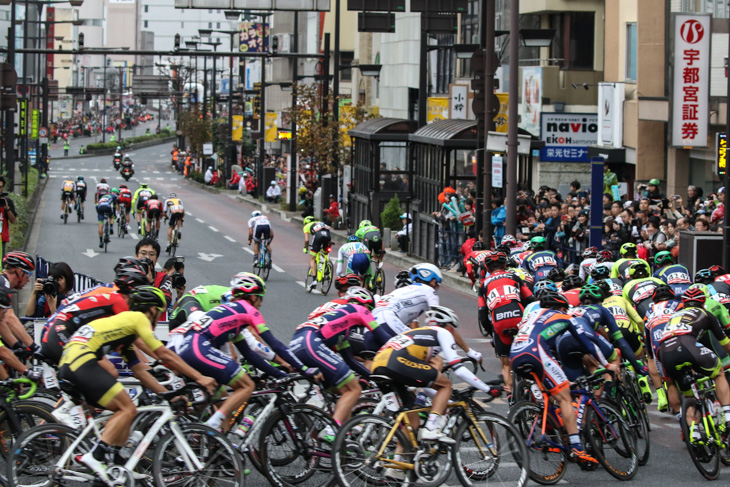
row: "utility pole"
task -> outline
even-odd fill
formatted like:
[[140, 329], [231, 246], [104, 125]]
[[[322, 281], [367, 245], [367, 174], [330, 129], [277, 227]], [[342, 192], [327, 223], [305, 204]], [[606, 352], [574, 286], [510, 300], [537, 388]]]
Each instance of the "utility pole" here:
[[[297, 124], [294, 112], [297, 104], [297, 97], [298, 59], [294, 57], [293, 61], [292, 76], [293, 83], [292, 96], [291, 129], [290, 159], [289, 182], [289, 211], [296, 211], [297, 199], [298, 175], [298, 163], [297, 148], [296, 144], [297, 140]], [[299, 31], [298, 18], [298, 12], [294, 11], [294, 26], [291, 47], [291, 52], [298, 53], [298, 35]]]
[[119, 133], [118, 140], [120, 144], [122, 141], [122, 123], [124, 122], [123, 113], [123, 93], [124, 89], [123, 82], [123, 70], [121, 66], [119, 68], [119, 118], [120, 122], [118, 126]]

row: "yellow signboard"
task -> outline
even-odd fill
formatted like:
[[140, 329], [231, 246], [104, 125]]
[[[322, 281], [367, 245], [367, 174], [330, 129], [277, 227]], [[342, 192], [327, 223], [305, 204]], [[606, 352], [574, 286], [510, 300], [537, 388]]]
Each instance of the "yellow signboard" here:
[[278, 137], [278, 129], [277, 122], [278, 116], [276, 113], [266, 112], [265, 141], [268, 142], [275, 142]]
[[508, 131], [508, 113], [509, 93], [497, 93], [496, 95], [500, 103], [497, 115], [494, 117], [495, 129], [496, 132], [507, 133]]
[[441, 120], [448, 119], [449, 107], [449, 98], [445, 97], [429, 97], [427, 101], [427, 123], [437, 120]]
[[232, 140], [241, 142], [243, 138], [243, 133], [244, 121], [242, 115], [233, 115]]

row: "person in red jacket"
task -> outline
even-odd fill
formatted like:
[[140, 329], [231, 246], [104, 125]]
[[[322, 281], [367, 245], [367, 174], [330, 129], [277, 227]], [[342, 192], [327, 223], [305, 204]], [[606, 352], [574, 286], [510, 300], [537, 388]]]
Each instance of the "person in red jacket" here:
[[330, 194], [329, 197], [330, 205], [328, 209], [324, 211], [326, 213], [328, 222], [332, 224], [340, 217], [339, 206], [338, 202], [337, 202], [334, 194]]

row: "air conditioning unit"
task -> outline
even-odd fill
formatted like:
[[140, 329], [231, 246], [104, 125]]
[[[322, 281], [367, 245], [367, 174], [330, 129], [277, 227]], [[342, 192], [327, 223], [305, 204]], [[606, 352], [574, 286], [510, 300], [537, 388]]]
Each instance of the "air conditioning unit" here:
[[286, 33], [282, 33], [280, 34], [274, 34], [274, 36], [278, 38], [278, 53], [291, 53], [291, 38], [292, 34]]

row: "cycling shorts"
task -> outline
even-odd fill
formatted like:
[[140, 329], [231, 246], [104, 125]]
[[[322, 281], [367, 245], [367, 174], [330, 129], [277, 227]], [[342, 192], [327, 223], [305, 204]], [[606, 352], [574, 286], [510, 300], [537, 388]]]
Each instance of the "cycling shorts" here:
[[266, 224], [256, 225], [253, 232], [253, 239], [255, 242], [259, 242], [262, 240], [269, 240], [271, 237], [271, 229], [270, 225]]
[[289, 345], [290, 352], [300, 360], [305, 365], [309, 367], [317, 367], [324, 377], [324, 382], [327, 387], [341, 388], [355, 378], [354, 374], [339, 355], [323, 343], [321, 338], [316, 330], [308, 329], [304, 328], [295, 333]]
[[78, 188], [76, 193], [78, 198], [81, 202], [85, 202], [87, 191], [87, 190], [88, 189], [84, 188], [80, 190], [78, 190]]
[[490, 314], [494, 330], [493, 341], [497, 357], [509, 357], [512, 342], [517, 333], [518, 327], [522, 317], [522, 310], [518, 303], [511, 303], [506, 305], [495, 308]]
[[398, 383], [414, 387], [429, 387], [435, 382], [438, 377], [439, 371], [428, 363], [410, 355], [405, 349], [397, 350], [391, 348], [387, 348], [379, 351], [373, 360], [371, 369], [373, 375], [383, 375], [391, 378]]
[[98, 222], [102, 223], [104, 220], [105, 216], [109, 217], [111, 218], [113, 214], [112, 207], [108, 205], [102, 205], [96, 207]]
[[171, 227], [175, 225], [175, 223], [179, 222], [182, 223], [184, 219], [184, 212], [175, 212], [170, 215], [169, 222], [169, 226]]
[[350, 343], [350, 347], [354, 355], [363, 359], [368, 360], [372, 359], [376, 354], [380, 347], [380, 345], [374, 334], [370, 332], [363, 326], [358, 326], [351, 329], [348, 336], [348, 342]]
[[[696, 341], [695, 337], [688, 335], [682, 335], [668, 339], [660, 344], [658, 353], [666, 375], [671, 379], [682, 393], [687, 395], [690, 391], [692, 385], [690, 369], [706, 377], [715, 378], [722, 370], [722, 364], [714, 352]], [[690, 368], [682, 368], [686, 364], [691, 364]]]
[[155, 209], [151, 209], [147, 210], [147, 219], [150, 220], [155, 219], [159, 219], [161, 216], [161, 210], [158, 208], [153, 208]]
[[532, 379], [533, 372], [551, 394], [556, 394], [568, 388], [570, 384], [565, 373], [548, 349], [544, 348], [541, 343], [535, 343], [534, 337], [529, 339], [513, 343], [511, 354], [511, 364], [514, 371], [519, 376]]
[[622, 320], [616, 320], [617, 325], [621, 332], [623, 337], [628, 343], [635, 355], [639, 355], [643, 347], [643, 343], [641, 337], [636, 328], [630, 321]]
[[245, 375], [245, 373], [238, 363], [231, 357], [212, 345], [206, 337], [198, 333], [189, 333], [184, 337], [184, 341], [177, 347], [179, 357], [194, 369], [206, 376], [211, 377], [220, 385], [231, 385]]
[[320, 230], [314, 234], [311, 242], [311, 246], [310, 250], [315, 253], [321, 252], [320, 250], [328, 248], [331, 242], [331, 237], [329, 231], [325, 230]]
[[379, 232], [369, 232], [363, 235], [363, 242], [371, 253], [374, 255], [378, 255], [382, 252], [383, 248], [383, 244], [382, 237]]
[[370, 269], [370, 259], [368, 255], [363, 253], [356, 253], [351, 256], [348, 263], [348, 267], [352, 272], [357, 274], [363, 276], [369, 273]]
[[[556, 344], [557, 352], [561, 362], [563, 370], [570, 381], [574, 381], [579, 377], [585, 374], [583, 363], [583, 356], [591, 353], [591, 351], [586, 350], [579, 341], [574, 338], [572, 334], [568, 333], [564, 333], [557, 339]], [[614, 360], [617, 354], [613, 346], [604, 337], [597, 335], [598, 341], [597, 345], [601, 352], [608, 361]]]
[[106, 408], [116, 395], [124, 390], [123, 386], [104, 368], [99, 364], [97, 360], [88, 360], [78, 367], [74, 367], [74, 363], [62, 365], [59, 369], [58, 376], [61, 380], [66, 380], [72, 383], [78, 391], [86, 398], [87, 402], [99, 407]]
[[146, 202], [148, 199], [149, 198], [145, 199], [139, 198], [136, 202], [136, 210], [137, 212], [141, 212], [144, 211]]
[[72, 191], [68, 191], [62, 190], [62, 192], [61, 199], [64, 200], [69, 201], [74, 199], [74, 194]]

